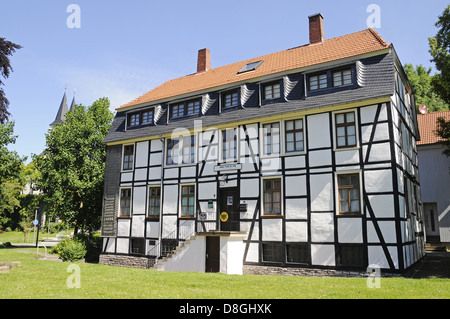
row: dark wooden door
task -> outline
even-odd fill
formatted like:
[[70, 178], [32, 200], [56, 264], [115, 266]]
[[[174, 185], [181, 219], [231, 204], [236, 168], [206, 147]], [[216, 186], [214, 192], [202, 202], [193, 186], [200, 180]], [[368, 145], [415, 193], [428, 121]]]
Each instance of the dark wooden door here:
[[220, 237], [206, 237], [206, 267], [205, 271], [214, 273], [220, 271]]
[[219, 215], [220, 231], [239, 231], [240, 229], [239, 199], [237, 189], [235, 188], [229, 188], [220, 190], [220, 208]]

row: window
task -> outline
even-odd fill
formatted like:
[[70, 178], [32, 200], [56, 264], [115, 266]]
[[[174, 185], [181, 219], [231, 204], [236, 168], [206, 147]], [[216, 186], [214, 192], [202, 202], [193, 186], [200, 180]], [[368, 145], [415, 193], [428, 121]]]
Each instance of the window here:
[[281, 215], [281, 178], [275, 179], [267, 179], [263, 180], [264, 214], [265, 215]]
[[364, 249], [362, 245], [340, 245], [339, 248], [339, 266], [343, 266], [364, 267], [366, 263], [364, 253]]
[[167, 144], [166, 164], [168, 165], [187, 164], [194, 163], [195, 159], [195, 135], [191, 135], [172, 139], [168, 139]]
[[282, 245], [277, 243], [266, 243], [268, 244], [263, 244], [263, 261], [268, 262], [283, 262], [282, 257], [283, 256], [282, 249]]
[[127, 217], [131, 216], [131, 189], [127, 188], [128, 189], [121, 189], [120, 198], [120, 211], [119, 216], [122, 217]]
[[136, 254], [143, 255], [145, 251], [145, 240], [142, 238], [132, 238], [131, 241], [131, 250], [132, 254]]
[[316, 90], [321, 89], [327, 88], [327, 74], [325, 73], [322, 74], [314, 75], [309, 76], [309, 90], [312, 91]]
[[349, 112], [347, 113], [340, 113], [335, 115], [336, 124], [336, 128], [337, 148], [356, 147], [356, 135], [355, 112]]
[[360, 202], [361, 198], [360, 193], [359, 178], [359, 174], [339, 174], [338, 177], [339, 204], [339, 214], [361, 214], [360, 207], [361, 207]]
[[125, 147], [124, 145], [123, 156], [123, 170], [131, 170], [133, 169], [134, 159], [134, 145], [126, 145]]
[[278, 123], [271, 123], [269, 124], [264, 124], [263, 127], [263, 134], [264, 138], [263, 145], [263, 151], [264, 155], [280, 154], [280, 124]]
[[229, 129], [222, 131], [222, 158], [225, 162], [229, 160], [233, 161], [237, 159], [237, 137], [235, 129]]
[[195, 199], [195, 187], [194, 185], [191, 185], [187, 186], [182, 186], [181, 207], [182, 208], [181, 213], [181, 217], [194, 217]]
[[153, 119], [153, 110], [145, 110], [147, 111], [143, 111], [134, 113], [128, 115], [128, 119], [127, 126], [130, 127], [151, 124]]
[[266, 100], [280, 98], [280, 84], [279, 82], [276, 82], [272, 83], [263, 85], [263, 100]]
[[285, 148], [286, 153], [304, 151], [304, 143], [303, 124], [303, 120], [299, 119], [297, 120], [291, 120], [285, 121], [285, 142], [286, 150]]
[[305, 244], [286, 244], [287, 262], [298, 263], [308, 263], [309, 261], [309, 255], [308, 246], [305, 242]]
[[197, 99], [195, 100], [189, 100], [191, 101], [177, 103], [170, 106], [171, 114], [170, 113], [170, 118], [179, 118], [185, 116], [193, 115], [198, 114], [200, 113], [201, 105], [201, 99]]
[[160, 214], [160, 203], [161, 197], [160, 199], [161, 192], [161, 188], [159, 187], [150, 187], [149, 189], [148, 202], [148, 217], [152, 217], [159, 218]]
[[239, 105], [239, 94], [238, 90], [233, 90], [235, 91], [226, 92], [222, 94], [222, 102], [223, 108], [225, 108], [234, 107]]
[[335, 71], [333, 73], [332, 79], [333, 77], [333, 86], [335, 87], [352, 84], [352, 74], [351, 69], [347, 69], [343, 70]]
[[187, 136], [183, 137], [182, 156], [182, 163], [185, 164], [190, 163], [194, 163], [195, 151], [195, 136], [193, 135], [191, 136]]
[[239, 74], [247, 72], [254, 70], [255, 70], [263, 63], [262, 59], [261, 61], [257, 61], [246, 64], [245, 66], [238, 71], [238, 75]]

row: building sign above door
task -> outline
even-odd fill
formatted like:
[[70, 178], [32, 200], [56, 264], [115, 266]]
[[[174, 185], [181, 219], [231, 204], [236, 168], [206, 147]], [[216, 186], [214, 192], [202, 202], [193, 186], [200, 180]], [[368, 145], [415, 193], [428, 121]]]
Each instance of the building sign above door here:
[[242, 164], [238, 163], [222, 163], [218, 165], [217, 164], [214, 168], [214, 171], [226, 171], [235, 170], [239, 170], [242, 168]]

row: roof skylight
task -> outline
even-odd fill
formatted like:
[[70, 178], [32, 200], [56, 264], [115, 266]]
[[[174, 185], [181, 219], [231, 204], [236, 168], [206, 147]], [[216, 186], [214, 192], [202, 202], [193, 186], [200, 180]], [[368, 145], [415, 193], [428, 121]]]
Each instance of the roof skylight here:
[[246, 64], [244, 67], [239, 70], [238, 74], [244, 73], [247, 72], [254, 70], [255, 70], [265, 61], [261, 60], [259, 61], [257, 61]]

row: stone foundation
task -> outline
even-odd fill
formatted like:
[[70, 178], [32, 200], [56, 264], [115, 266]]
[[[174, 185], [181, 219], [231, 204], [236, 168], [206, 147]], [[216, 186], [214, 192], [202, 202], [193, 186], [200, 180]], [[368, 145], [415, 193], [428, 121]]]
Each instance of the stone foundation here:
[[155, 260], [151, 258], [140, 257], [120, 255], [101, 254], [99, 258], [99, 263], [101, 264], [113, 266], [117, 266], [137, 268], [141, 268], [146, 269], [151, 268], [155, 265]]

